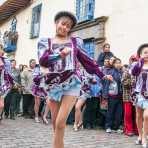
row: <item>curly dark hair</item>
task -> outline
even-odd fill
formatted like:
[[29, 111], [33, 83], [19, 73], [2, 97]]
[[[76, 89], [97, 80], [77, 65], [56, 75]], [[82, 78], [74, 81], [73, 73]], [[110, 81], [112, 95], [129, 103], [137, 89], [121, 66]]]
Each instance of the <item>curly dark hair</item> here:
[[140, 46], [137, 51], [137, 56], [138, 54], [139, 58], [144, 48], [148, 48], [148, 43], [145, 43], [141, 45]]
[[110, 44], [109, 43], [105, 43], [103, 46], [104, 49], [107, 45], [108, 46], [110, 47]]
[[62, 17], [69, 17], [72, 21], [73, 22], [71, 30], [77, 23], [77, 20], [74, 14], [70, 12], [66, 11], [61, 11], [59, 12], [55, 15], [54, 22], [55, 20], [55, 22], [61, 18]]
[[121, 63], [121, 59], [117, 58], [116, 57], [113, 61], [113, 65], [117, 62], [115, 61], [120, 61]]

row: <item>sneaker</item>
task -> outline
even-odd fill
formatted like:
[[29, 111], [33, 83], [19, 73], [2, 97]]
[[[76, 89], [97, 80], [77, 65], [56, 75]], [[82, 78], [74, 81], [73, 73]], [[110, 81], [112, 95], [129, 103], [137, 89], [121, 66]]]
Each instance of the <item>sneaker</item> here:
[[46, 117], [45, 118], [43, 115], [42, 120], [45, 125], [48, 125], [48, 121]]
[[147, 143], [143, 143], [145, 144], [142, 144], [142, 147], [144, 148], [148, 148], [148, 147]]
[[10, 116], [11, 121], [12, 120], [15, 120], [15, 117], [14, 116]]
[[78, 131], [78, 126], [76, 125], [74, 125], [73, 128], [74, 131]]
[[83, 123], [79, 124], [77, 126], [78, 129], [83, 129]]
[[118, 129], [117, 132], [118, 134], [122, 134], [123, 132], [123, 130], [122, 129]]
[[135, 143], [137, 144], [135, 145], [141, 145], [142, 144], [142, 140], [138, 138]]
[[38, 123], [40, 122], [38, 117], [35, 117], [35, 122]]
[[6, 115], [5, 113], [5, 119], [8, 119], [9, 115]]
[[10, 113], [10, 118], [11, 120], [15, 120], [15, 113]]
[[107, 128], [106, 131], [106, 133], [111, 133], [113, 131], [109, 128]]

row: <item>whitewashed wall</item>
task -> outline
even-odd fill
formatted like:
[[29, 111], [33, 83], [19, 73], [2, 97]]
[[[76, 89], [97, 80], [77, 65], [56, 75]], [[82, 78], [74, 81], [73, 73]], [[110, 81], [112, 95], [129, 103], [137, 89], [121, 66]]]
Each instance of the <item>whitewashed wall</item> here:
[[[16, 15], [17, 21], [17, 29], [19, 36], [17, 45], [17, 49], [16, 56], [17, 64], [28, 64], [29, 59], [33, 58], [37, 59], [37, 47], [36, 49], [38, 39], [41, 37], [52, 36], [53, 36], [55, 32], [54, 21], [54, 17], [57, 12], [61, 10], [72, 10], [74, 13], [74, 1], [64, 0], [60, 1], [58, 0], [50, 1], [52, 0], [34, 0], [33, 4], [31, 5], [27, 8]], [[39, 38], [35, 39], [30, 39], [31, 22], [32, 14], [32, 8], [39, 4], [42, 3], [41, 21], [40, 28], [40, 36]], [[0, 30], [2, 33], [2, 34], [7, 30], [9, 30], [11, 23], [11, 19], [5, 23], [1, 26], [0, 25]]]
[[[108, 16], [109, 18], [106, 24], [106, 32], [107, 42], [111, 43], [111, 48], [115, 55], [122, 59], [123, 63], [127, 63], [130, 55], [136, 52], [138, 46], [143, 43], [148, 41], [148, 12], [147, 8], [148, 4], [148, 0], [96, 0], [95, 14], [95, 18], [102, 16]], [[19, 34], [18, 44], [18, 48], [16, 56], [16, 60], [17, 60], [19, 65], [21, 63], [28, 64], [29, 58], [33, 58], [37, 59], [37, 53], [36, 44], [38, 39], [30, 39], [31, 18], [32, 16], [32, 8], [38, 4], [42, 2], [41, 26], [40, 31], [40, 37], [47, 36], [53, 36], [55, 31], [54, 25], [54, 21], [53, 21], [55, 13], [61, 10], [69, 10], [75, 13], [75, 0], [34, 0], [34, 3], [29, 7], [22, 11], [16, 15], [18, 21], [17, 26], [17, 30]], [[10, 20], [0, 27], [2, 33], [10, 28]]]
[[123, 63], [127, 63], [129, 58], [131, 54], [136, 53], [136, 51], [139, 45], [143, 43], [148, 42], [148, 19], [148, 15], [147, 11], [148, 1], [146, 0], [101, 0], [96, 0], [96, 2], [95, 17], [104, 16], [109, 16], [109, 18], [106, 24], [106, 33], [107, 41], [105, 42], [109, 42], [111, 44], [111, 48], [115, 55], [119, 57], [123, 60]]

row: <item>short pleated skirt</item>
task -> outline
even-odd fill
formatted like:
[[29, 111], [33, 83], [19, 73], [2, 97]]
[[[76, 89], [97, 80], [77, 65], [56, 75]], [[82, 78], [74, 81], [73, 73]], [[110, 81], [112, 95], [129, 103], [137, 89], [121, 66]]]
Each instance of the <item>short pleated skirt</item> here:
[[55, 101], [60, 102], [62, 98], [64, 95], [73, 96], [77, 97], [80, 96], [81, 82], [79, 78], [77, 76], [73, 75], [64, 82], [60, 84], [55, 84], [51, 86], [48, 86], [50, 85], [44, 83], [44, 81], [39, 85], [33, 85], [33, 87], [32, 91], [34, 96], [38, 96], [46, 98], [50, 98], [48, 99]]

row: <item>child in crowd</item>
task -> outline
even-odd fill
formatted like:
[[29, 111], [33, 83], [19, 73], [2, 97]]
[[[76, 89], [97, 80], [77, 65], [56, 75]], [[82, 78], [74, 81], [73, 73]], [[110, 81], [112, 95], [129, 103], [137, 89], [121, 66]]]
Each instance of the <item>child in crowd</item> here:
[[133, 106], [132, 99], [132, 77], [130, 73], [129, 72], [129, 67], [128, 65], [124, 65], [123, 68], [122, 80], [123, 96], [124, 113], [124, 131], [125, 135], [130, 136], [132, 136], [138, 133], [137, 130], [135, 119], [135, 107]]
[[115, 130], [120, 130], [120, 128], [122, 121], [122, 90], [121, 79], [122, 75], [121, 70], [121, 60], [117, 58], [113, 61], [113, 66], [108, 73], [109, 74], [113, 76], [113, 81], [110, 81], [108, 89], [108, 109], [106, 117], [106, 131], [107, 133], [111, 133], [113, 128]]

